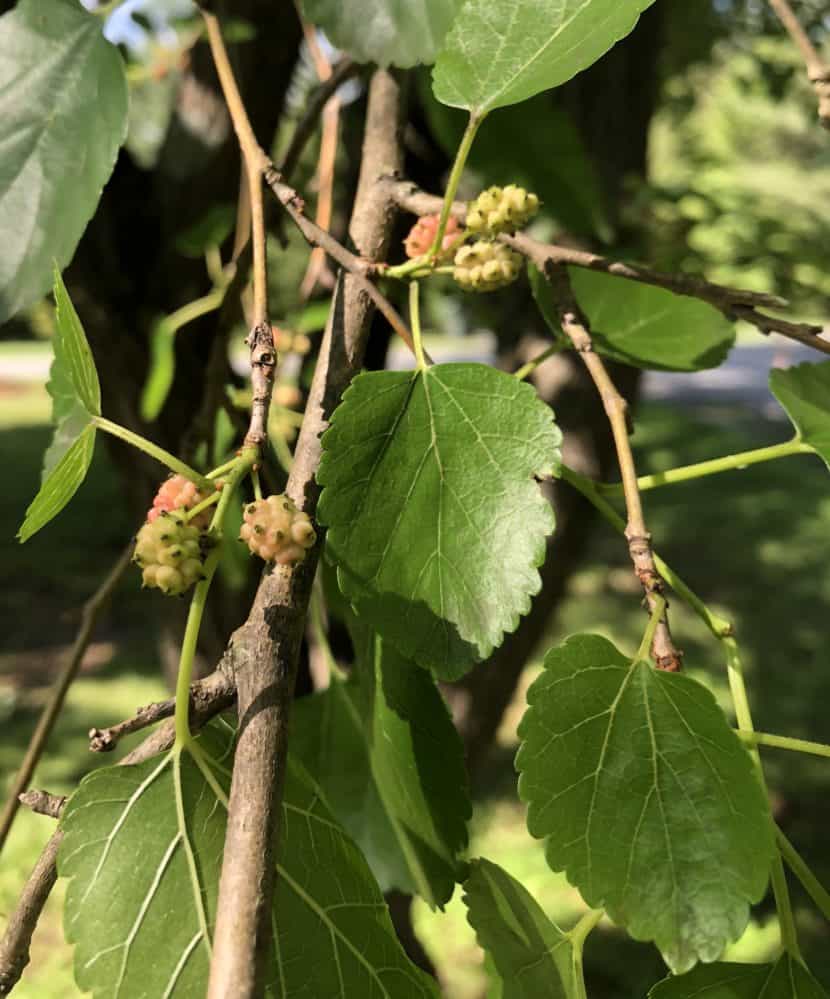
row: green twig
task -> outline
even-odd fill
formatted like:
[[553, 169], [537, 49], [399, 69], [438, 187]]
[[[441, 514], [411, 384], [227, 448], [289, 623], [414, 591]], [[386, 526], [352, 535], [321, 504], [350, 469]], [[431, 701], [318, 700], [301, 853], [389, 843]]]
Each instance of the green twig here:
[[667, 601], [663, 595], [658, 594], [655, 599], [636, 657], [637, 661], [646, 661], [648, 660], [653, 639], [657, 626], [663, 615], [667, 605]]
[[95, 416], [91, 419], [96, 427], [124, 441], [149, 455], [175, 472], [182, 475], [202, 488], [213, 489], [215, 484], [208, 478], [198, 472], [169, 452], [138, 434], [101, 416]]
[[587, 999], [587, 993], [585, 988], [583, 962], [583, 954], [585, 941], [590, 933], [598, 924], [605, 914], [603, 910], [589, 910], [579, 921], [567, 935], [570, 941], [572, 949], [571, 959], [572, 961], [573, 981], [576, 990], [574, 999]]
[[561, 352], [566, 349], [567, 345], [560, 342], [556, 342], [536, 357], [518, 369], [514, 373], [514, 377], [519, 380], [523, 380], [533, 373], [539, 366], [551, 357]]
[[775, 829], [777, 842], [780, 853], [807, 893], [825, 918], [830, 922], [830, 895], [780, 828], [776, 825]]
[[413, 337], [415, 355], [418, 369], [424, 371], [427, 365], [425, 361], [422, 340], [422, 334], [420, 320], [419, 297], [419, 282], [416, 280], [409, 283], [409, 299], [410, 321]]
[[[705, 461], [656, 473], [638, 478], [638, 486], [641, 492], [667, 485], [695, 479], [732, 470], [742, 469], [760, 463], [797, 454], [814, 453], [814, 449], [796, 437], [790, 441]], [[599, 490], [606, 493], [622, 493], [622, 483], [598, 484]]]
[[205, 499], [191, 508], [184, 511], [184, 517], [185, 521], [190, 521], [201, 513], [220, 500], [221, 493], [218, 489]]
[[830, 759], [830, 745], [801, 739], [752, 731], [754, 732], [739, 732], [740, 736], [745, 743], [755, 746], [761, 745]]

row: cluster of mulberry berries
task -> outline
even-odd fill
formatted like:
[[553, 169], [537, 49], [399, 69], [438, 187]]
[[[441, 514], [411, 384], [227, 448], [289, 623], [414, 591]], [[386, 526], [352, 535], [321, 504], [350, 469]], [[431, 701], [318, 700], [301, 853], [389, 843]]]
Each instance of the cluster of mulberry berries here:
[[453, 277], [465, 289], [481, 292], [494, 291], [509, 284], [517, 278], [522, 266], [522, 256], [503, 244], [482, 240], [460, 247], [455, 256]]
[[[435, 214], [420, 217], [413, 226], [404, 242], [406, 256], [412, 259], [428, 254], [437, 234], [440, 216]], [[460, 227], [456, 217], [450, 216], [447, 222], [441, 248], [436, 256], [437, 261], [449, 259], [453, 247], [457, 245], [460, 234]]]
[[[175, 510], [190, 510], [208, 497], [200, 491], [195, 484], [181, 475], [177, 474], [169, 477], [160, 487], [147, 514], [147, 521], [152, 524], [161, 514]], [[208, 528], [213, 511], [207, 509], [196, 515], [190, 522], [196, 528]]]
[[516, 185], [511, 184], [504, 187], [492, 186], [481, 193], [474, 201], [469, 204], [466, 219], [466, 226], [469, 232], [475, 235], [493, 237], [502, 233], [513, 232], [525, 226], [537, 213], [539, 206], [539, 200], [537, 196]]
[[208, 536], [192, 523], [186, 521], [181, 511], [155, 509], [157, 514], [142, 526], [136, 538], [134, 560], [142, 569], [143, 582], [145, 586], [158, 588], [167, 595], [180, 595], [187, 591], [202, 575], [204, 557], [210, 544]]
[[307, 552], [316, 542], [316, 534], [307, 513], [299, 510], [286, 495], [273, 495], [248, 504], [244, 508], [240, 539], [247, 544], [252, 553], [267, 561], [283, 565], [291, 565], [303, 561]]

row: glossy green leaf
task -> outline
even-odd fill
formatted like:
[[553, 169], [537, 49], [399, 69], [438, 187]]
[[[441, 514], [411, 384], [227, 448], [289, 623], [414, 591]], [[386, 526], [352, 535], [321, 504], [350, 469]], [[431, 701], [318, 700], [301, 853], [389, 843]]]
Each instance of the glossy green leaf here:
[[830, 360], [819, 364], [806, 363], [787, 369], [776, 369], [771, 372], [769, 378], [770, 389], [789, 416], [803, 442], [811, 446], [830, 468]]
[[423, 372], [373, 372], [360, 374], [348, 389], [323, 439], [323, 457], [317, 479], [324, 488], [317, 515], [328, 526], [327, 549], [337, 565], [340, 588], [361, 616], [404, 655], [448, 678], [457, 678], [500, 643], [505, 632], [514, 630], [541, 583], [537, 569], [545, 554], [545, 537], [553, 530], [554, 516], [533, 477], [549, 474], [558, 466], [561, 436], [550, 411], [529, 386], [504, 373], [480, 364], [435, 365]]
[[[734, 344], [735, 336], [733, 324], [712, 306], [694, 299], [675, 295], [663, 289], [579, 268], [570, 268], [570, 277], [575, 294], [591, 325], [592, 339], [597, 352], [618, 361], [638, 367], [669, 371], [695, 371], [718, 366], [723, 362]], [[531, 267], [531, 285], [535, 299], [548, 325], [559, 338], [564, 339], [558, 319], [550, 285], [541, 272]]]
[[302, 0], [303, 9], [308, 19], [323, 30], [332, 42], [359, 62], [373, 62], [382, 66], [395, 65], [403, 68], [432, 63], [463, 0]]
[[[549, 95], [540, 95], [515, 107], [494, 112], [480, 128], [467, 161], [468, 166], [480, 177], [483, 185], [516, 183], [536, 193], [542, 203], [544, 215], [556, 220], [571, 233], [584, 235], [607, 234], [608, 228], [602, 186], [580, 135], [568, 114], [553, 104]], [[450, 157], [454, 155], [467, 122], [467, 114], [435, 101], [425, 73], [419, 76], [422, 101], [432, 132]]]
[[67, 395], [71, 392], [76, 400], [92, 415], [101, 415], [101, 392], [94, 360], [84, 330], [59, 271], [54, 269], [54, 294], [56, 305], [56, 328], [53, 342], [54, 360], [49, 376], [55, 384], [54, 390], [49, 388], [54, 400], [53, 422], [57, 423], [63, 418]]
[[468, 920], [475, 931], [479, 944], [490, 957], [502, 981], [501, 996], [505, 999], [575, 999], [585, 992], [578, 992], [577, 981], [581, 973], [574, 968], [573, 951], [569, 938], [549, 919], [530, 893], [516, 880], [495, 864], [481, 858], [471, 863], [469, 876], [465, 882], [463, 899], [468, 909]]
[[827, 999], [827, 994], [804, 965], [790, 955], [784, 954], [774, 964], [764, 965], [725, 963], [699, 966], [684, 976], [667, 978], [654, 987], [649, 993], [649, 999]]
[[41, 297], [49, 286], [54, 259], [61, 268], [68, 263], [108, 180], [127, 129], [127, 88], [122, 60], [116, 48], [102, 37], [102, 20], [86, 11], [76, 0], [20, 0], [15, 9], [0, 18], [0, 246], [0, 323]]
[[436, 62], [433, 77], [434, 95], [443, 103], [479, 114], [519, 102], [563, 83], [596, 61], [633, 29], [640, 15], [654, 0], [466, 0], [454, 22]]
[[296, 701], [290, 746], [320, 786], [331, 809], [362, 850], [383, 891], [394, 889], [422, 896], [431, 905], [443, 906], [451, 897], [460, 869], [459, 855], [467, 846], [466, 822], [472, 816], [461, 742], [431, 674], [400, 656], [370, 630], [357, 626], [352, 629], [357, 661], [347, 682], [333, 676], [330, 688], [322, 693]]
[[528, 691], [529, 708], [518, 729], [522, 742], [517, 758], [520, 797], [528, 804], [528, 827], [533, 837], [547, 837], [546, 856], [552, 869], [564, 871], [592, 908], [603, 908], [637, 940], [654, 940], [674, 973], [686, 972], [697, 960], [713, 961], [747, 926], [749, 905], [763, 898], [774, 851], [773, 828], [767, 803], [748, 754], [708, 690], [687, 676], [657, 671], [643, 661], [630, 661], [602, 636], [578, 634], [547, 653], [544, 671]]
[[92, 460], [94, 450], [95, 428], [88, 424], [46, 476], [35, 498], [27, 509], [24, 521], [18, 532], [18, 539], [22, 542], [26, 541], [59, 514], [71, 499], [84, 480]]
[[[59, 874], [69, 879], [64, 917], [65, 935], [75, 948], [75, 975], [80, 988], [98, 999], [130, 999], [147, 996], [176, 998], [205, 996], [226, 820], [227, 763], [205, 763], [209, 780], [188, 750], [177, 757], [174, 752], [133, 767], [118, 766], [93, 771], [69, 800], [61, 823], [64, 833], [58, 859]], [[316, 788], [298, 767], [291, 766], [285, 783], [267, 994], [280, 997], [344, 995], [421, 999], [437, 995], [433, 982], [410, 964], [395, 936], [383, 899], [360, 852], [328, 813]], [[220, 758], [230, 749], [225, 739], [210, 732], [199, 740], [201, 750]]]
[[54, 294], [56, 305], [56, 327], [52, 342], [54, 354], [47, 388], [53, 400], [52, 419], [55, 428], [53, 438], [45, 455], [41, 489], [30, 506], [18, 536], [21, 541], [25, 541], [58, 514], [69, 501], [83, 481], [90, 465], [94, 448], [95, 428], [91, 421], [100, 413], [101, 399], [99, 382], [94, 362], [83, 328], [57, 268], [54, 275]]

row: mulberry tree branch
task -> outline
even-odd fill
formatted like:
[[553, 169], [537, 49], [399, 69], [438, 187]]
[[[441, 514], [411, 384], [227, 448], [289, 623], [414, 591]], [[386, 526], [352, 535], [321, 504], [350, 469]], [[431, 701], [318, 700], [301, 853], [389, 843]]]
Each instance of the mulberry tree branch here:
[[[233, 635], [224, 662], [236, 681], [239, 723], [208, 991], [209, 999], [249, 999], [262, 994], [261, 976], [271, 928], [271, 906], [276, 870], [274, 861], [287, 750], [287, 724], [294, 687], [298, 655], [320, 544], [294, 570], [279, 566], [264, 575], [248, 619]], [[314, 477], [320, 458], [320, 437], [341, 395], [360, 367], [376, 299], [367, 280], [368, 261], [384, 259], [396, 209], [377, 187], [377, 178], [400, 167], [399, 141], [401, 92], [394, 75], [378, 70], [370, 87], [361, 171], [350, 232], [363, 260], [349, 253], [325, 233], [317, 245], [334, 244], [339, 262], [349, 271], [338, 279], [286, 491], [298, 506], [314, 516], [318, 491]], [[286, 198], [288, 212], [300, 227], [318, 228], [304, 216], [293, 191]], [[271, 184], [283, 188], [264, 153], [260, 162]]]
[[830, 129], [830, 66], [821, 56], [794, 12], [788, 0], [770, 0], [770, 4], [793, 41], [801, 52], [807, 71], [808, 78], [813, 86], [818, 100], [818, 119], [824, 128]]
[[[711, 305], [731, 321], [741, 319], [753, 325], [765, 335], [777, 333], [830, 356], [830, 340], [822, 338], [823, 327], [815, 324], [794, 322], [771, 315], [761, 310], [786, 308], [787, 301], [775, 295], [715, 284], [697, 276], [683, 273], [667, 273], [642, 265], [611, 260], [598, 254], [553, 243], [543, 243], [524, 233], [499, 236], [500, 240], [527, 258], [543, 271], [548, 263], [575, 266], [662, 288], [675, 294], [699, 299]], [[384, 180], [389, 194], [401, 208], [418, 215], [431, 214], [440, 210], [442, 199], [424, 192], [411, 182], [390, 177]], [[459, 201], [453, 205], [453, 214], [463, 218], [467, 207]]]
[[649, 533], [646, 526], [627, 424], [627, 403], [617, 390], [601, 358], [594, 352], [588, 322], [575, 299], [566, 268], [561, 264], [548, 262], [544, 272], [552, 289], [562, 329], [580, 355], [600, 395], [611, 429], [618, 458], [627, 513], [626, 537], [632, 562], [643, 589], [649, 614], [656, 618], [650, 650], [659, 669], [678, 672], [682, 665], [682, 654], [675, 648], [670, 631], [663, 589], [663, 581], [656, 567]]

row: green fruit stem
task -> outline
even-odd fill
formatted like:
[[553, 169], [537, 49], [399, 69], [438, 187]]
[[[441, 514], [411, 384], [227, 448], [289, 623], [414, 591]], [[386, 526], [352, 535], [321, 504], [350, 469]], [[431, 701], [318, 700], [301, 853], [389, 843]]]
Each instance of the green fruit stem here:
[[202, 488], [213, 489], [215, 485], [207, 477], [198, 472], [169, 452], [138, 434], [101, 416], [92, 416], [92, 422], [96, 427], [124, 441], [149, 455], [175, 472], [183, 476]]
[[[193, 666], [198, 638], [210, 586], [221, 556], [221, 546], [217, 544], [205, 561], [203, 579], [196, 584], [190, 606], [181, 649], [175, 699], [175, 741], [174, 750], [188, 746], [192, 739], [189, 723], [190, 688], [192, 680]], [[210, 526], [210, 531], [219, 542], [225, 514], [242, 478], [249, 473], [259, 456], [258, 447], [244, 448], [238, 457], [229, 477], [222, 487], [220, 498]]]

